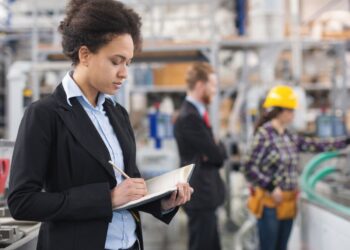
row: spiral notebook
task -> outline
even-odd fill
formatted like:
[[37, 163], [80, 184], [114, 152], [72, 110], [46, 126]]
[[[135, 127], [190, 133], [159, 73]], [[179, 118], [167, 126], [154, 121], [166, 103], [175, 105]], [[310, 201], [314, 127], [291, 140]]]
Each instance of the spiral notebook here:
[[172, 171], [168, 172], [164, 174], [150, 179], [146, 181], [147, 191], [148, 189], [148, 194], [141, 198], [127, 203], [121, 206], [116, 207], [112, 210], [117, 211], [122, 210], [129, 209], [145, 204], [162, 198], [170, 194], [177, 189], [176, 185], [179, 183], [188, 183], [190, 179], [194, 169], [195, 165], [191, 164]]

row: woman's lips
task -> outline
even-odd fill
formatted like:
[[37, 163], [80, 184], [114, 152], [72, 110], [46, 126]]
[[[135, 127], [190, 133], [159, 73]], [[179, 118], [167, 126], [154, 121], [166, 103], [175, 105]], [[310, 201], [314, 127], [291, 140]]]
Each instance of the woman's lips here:
[[114, 88], [120, 89], [122, 85], [122, 83], [114, 83], [112, 84], [116, 87]]

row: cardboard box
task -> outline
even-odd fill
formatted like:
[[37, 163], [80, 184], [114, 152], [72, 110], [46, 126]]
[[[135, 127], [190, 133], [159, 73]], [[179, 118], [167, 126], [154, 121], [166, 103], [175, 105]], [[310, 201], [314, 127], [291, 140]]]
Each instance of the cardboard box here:
[[193, 64], [191, 63], [168, 63], [170, 64], [166, 64], [158, 66], [153, 69], [154, 83], [155, 86], [181, 86], [185, 87], [186, 85], [186, 76], [188, 68]]

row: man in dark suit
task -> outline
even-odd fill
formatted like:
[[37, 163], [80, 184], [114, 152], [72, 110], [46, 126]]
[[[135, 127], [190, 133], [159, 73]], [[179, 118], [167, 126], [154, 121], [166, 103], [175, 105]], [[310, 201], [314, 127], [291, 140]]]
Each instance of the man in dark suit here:
[[187, 77], [188, 93], [182, 106], [174, 128], [175, 137], [178, 145], [182, 166], [191, 163], [196, 163], [196, 167], [190, 182], [195, 191], [190, 202], [184, 207], [189, 219], [189, 250], [221, 250], [220, 239], [218, 232], [218, 226], [216, 214], [216, 210], [224, 201], [224, 184], [219, 174], [219, 170], [222, 165], [225, 158], [225, 151], [223, 146], [214, 139], [207, 110], [207, 106], [211, 103], [213, 97], [216, 93], [217, 85], [217, 80], [213, 68], [207, 63], [196, 63], [188, 70]]

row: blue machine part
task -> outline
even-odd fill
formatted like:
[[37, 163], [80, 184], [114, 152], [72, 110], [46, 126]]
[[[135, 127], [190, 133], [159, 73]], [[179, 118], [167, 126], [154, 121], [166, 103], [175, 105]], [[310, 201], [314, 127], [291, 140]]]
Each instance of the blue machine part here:
[[325, 137], [329, 137], [340, 136], [346, 135], [346, 130], [344, 122], [342, 118], [342, 117], [331, 115], [324, 114], [317, 117], [316, 122], [316, 132], [317, 136], [325, 138]]
[[242, 36], [246, 34], [246, 13], [246, 0], [237, 0], [236, 3], [236, 14], [237, 12], [236, 19], [236, 25], [238, 32], [239, 35]]
[[173, 126], [172, 122], [171, 115], [163, 113], [161, 113], [158, 111], [155, 112], [148, 115], [149, 123], [149, 129], [150, 137], [154, 139], [155, 139], [155, 147], [159, 150], [162, 146], [162, 140], [166, 139], [170, 139], [173, 138]]

